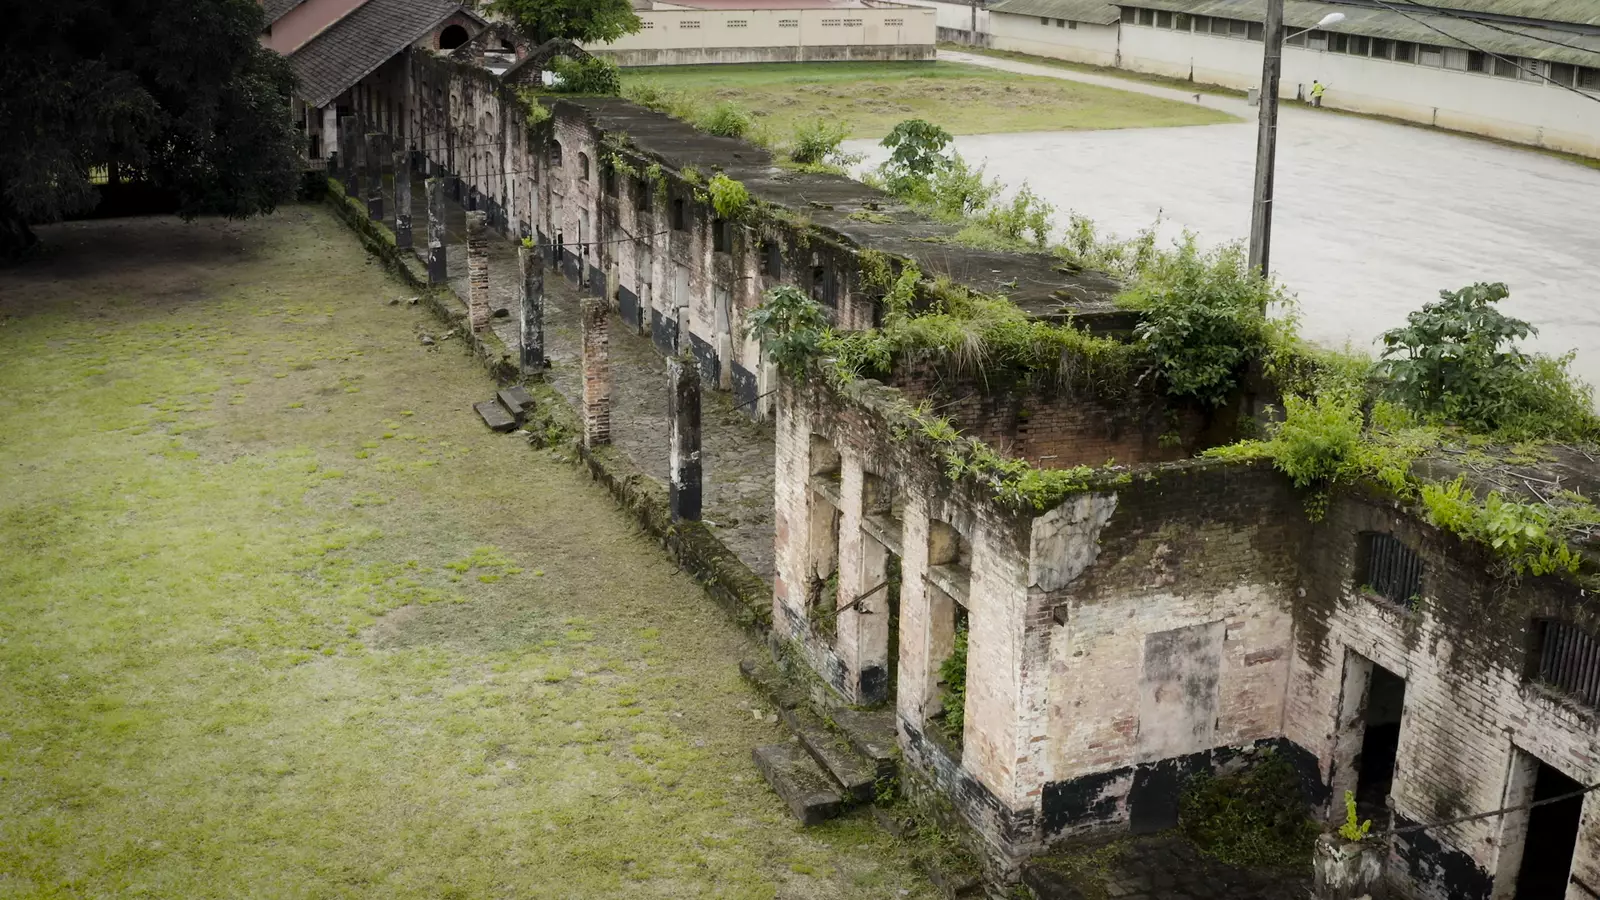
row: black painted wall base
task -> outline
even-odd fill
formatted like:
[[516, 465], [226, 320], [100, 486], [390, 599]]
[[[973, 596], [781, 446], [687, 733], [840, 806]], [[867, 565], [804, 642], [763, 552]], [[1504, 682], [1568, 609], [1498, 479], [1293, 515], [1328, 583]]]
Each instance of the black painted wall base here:
[[1300, 776], [1302, 790], [1309, 804], [1319, 807], [1328, 800], [1329, 788], [1322, 782], [1316, 757], [1290, 740], [1275, 737], [1242, 747], [1225, 747], [1045, 784], [1040, 801], [1045, 841], [1049, 841], [1068, 829], [1075, 831], [1092, 830], [1097, 826], [1115, 827], [1123, 819], [1125, 795], [1127, 828], [1134, 834], [1155, 833], [1178, 825], [1178, 804], [1186, 783], [1196, 774], [1212, 772], [1245, 756], [1273, 752], [1288, 760]]

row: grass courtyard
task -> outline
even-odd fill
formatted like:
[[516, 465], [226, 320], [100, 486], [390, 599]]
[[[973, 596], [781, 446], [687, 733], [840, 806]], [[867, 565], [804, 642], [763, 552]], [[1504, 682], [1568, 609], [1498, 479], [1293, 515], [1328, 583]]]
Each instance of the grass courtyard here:
[[368, 260], [355, 241], [322, 207], [296, 206], [251, 223], [133, 219], [47, 227], [48, 254], [0, 275], [0, 691], [0, 897], [864, 898], [933, 896], [896, 847], [859, 818], [802, 831], [752, 768], [750, 747], [780, 738], [735, 670], [746, 640], [577, 470], [477, 422], [469, 405], [493, 386], [452, 340], [426, 350], [415, 335], [437, 327], [420, 306], [386, 303], [409, 293]]
[[904, 119], [921, 118], [960, 134], [1106, 129], [1199, 125], [1236, 121], [1226, 113], [1165, 99], [1059, 79], [1014, 74], [975, 66], [942, 62], [839, 62], [833, 63], [741, 64], [623, 69], [624, 84], [646, 82], [687, 94], [707, 105], [728, 101], [754, 112], [760, 125], [781, 140], [791, 134], [796, 122], [817, 117], [846, 122], [852, 138], [879, 138]]

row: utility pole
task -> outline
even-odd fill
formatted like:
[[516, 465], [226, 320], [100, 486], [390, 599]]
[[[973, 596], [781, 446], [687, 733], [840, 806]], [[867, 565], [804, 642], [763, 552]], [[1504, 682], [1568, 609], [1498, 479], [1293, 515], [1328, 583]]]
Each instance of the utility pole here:
[[1259, 127], [1253, 204], [1249, 248], [1249, 265], [1265, 277], [1269, 274], [1269, 267], [1276, 142], [1279, 105], [1278, 99], [1283, 43], [1283, 0], [1267, 0], [1264, 33], [1264, 59], [1259, 101]]
[[970, 8], [971, 12], [971, 22], [969, 35], [971, 46], [978, 46], [978, 8], [979, 0], [971, 0]]

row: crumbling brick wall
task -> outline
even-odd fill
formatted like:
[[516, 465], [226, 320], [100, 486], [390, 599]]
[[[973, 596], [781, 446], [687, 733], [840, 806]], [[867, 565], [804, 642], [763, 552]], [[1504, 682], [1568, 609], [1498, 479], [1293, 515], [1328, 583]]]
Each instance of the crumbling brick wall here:
[[[1361, 738], [1340, 708], [1359, 709], [1360, 697], [1351, 697], [1353, 666], [1376, 664], [1405, 679], [1405, 699], [1392, 797], [1397, 824], [1436, 822], [1502, 807], [1517, 752], [1528, 753], [1582, 784], [1595, 783], [1600, 750], [1595, 714], [1529, 678], [1530, 631], [1536, 618], [1556, 616], [1600, 632], [1600, 616], [1577, 587], [1553, 577], [1500, 580], [1485, 573], [1494, 561], [1478, 548], [1424, 523], [1391, 501], [1348, 493], [1336, 498], [1310, 540], [1285, 729], [1290, 738], [1315, 753], [1337, 796], [1355, 786], [1353, 769]], [[1388, 873], [1405, 893], [1430, 898], [1485, 898], [1514, 887], [1516, 857], [1504, 856], [1521, 838], [1497, 817], [1399, 837]], [[1421, 596], [1411, 610], [1362, 588], [1361, 534], [1390, 533], [1422, 557], [1424, 568]], [[1572, 874], [1589, 884], [1600, 884], [1600, 801], [1588, 796]]]

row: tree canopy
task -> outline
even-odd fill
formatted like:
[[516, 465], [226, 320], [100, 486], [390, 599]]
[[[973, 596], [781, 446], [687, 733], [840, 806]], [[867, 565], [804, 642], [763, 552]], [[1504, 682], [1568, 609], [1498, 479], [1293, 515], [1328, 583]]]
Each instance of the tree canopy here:
[[34, 242], [29, 226], [92, 210], [101, 198], [93, 176], [106, 173], [141, 182], [175, 197], [180, 214], [246, 216], [267, 212], [293, 195], [298, 182], [298, 135], [288, 109], [293, 78], [286, 59], [258, 44], [264, 17], [257, 0], [59, 0], [51, 3], [9, 4], [6, 28], [0, 34], [0, 202], [0, 253], [14, 252]]
[[640, 30], [643, 24], [633, 9], [631, 0], [493, 0], [485, 7], [489, 12], [504, 16], [536, 45], [552, 39], [562, 38], [581, 43], [606, 43]]

